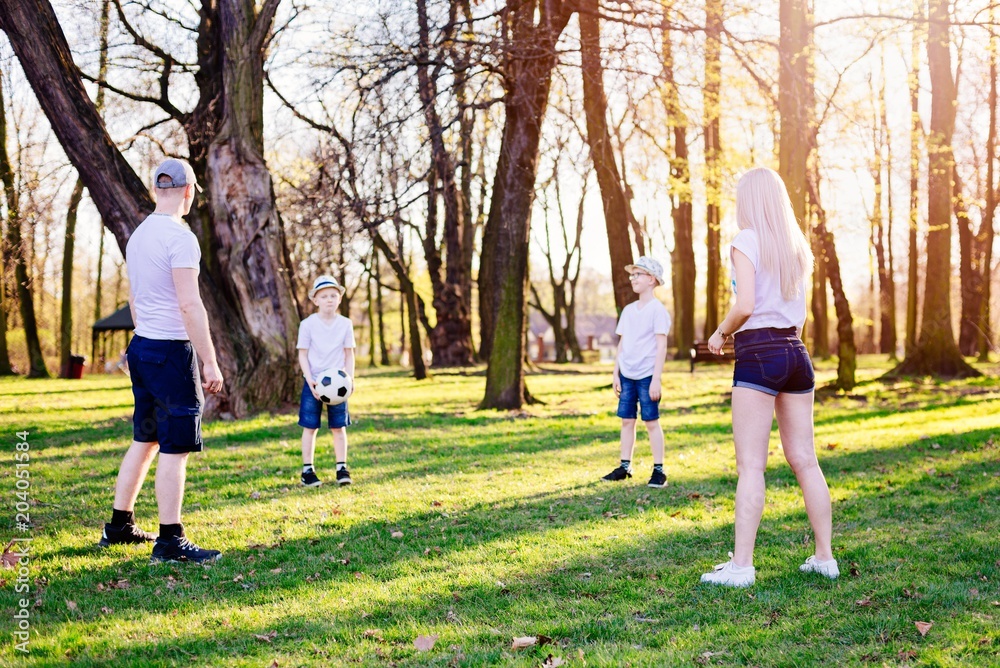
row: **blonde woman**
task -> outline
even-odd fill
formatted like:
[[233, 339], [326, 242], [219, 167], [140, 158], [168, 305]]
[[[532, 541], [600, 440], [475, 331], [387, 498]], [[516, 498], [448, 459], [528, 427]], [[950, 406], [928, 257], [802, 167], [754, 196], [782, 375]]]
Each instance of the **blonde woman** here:
[[814, 373], [809, 355], [800, 338], [806, 315], [805, 288], [813, 258], [807, 241], [795, 221], [785, 186], [775, 171], [756, 167], [742, 176], [736, 190], [736, 214], [739, 231], [730, 248], [735, 303], [708, 343], [710, 350], [719, 355], [726, 339], [733, 335], [736, 357], [732, 396], [733, 429], [738, 477], [735, 499], [735, 547], [730, 560], [701, 576], [702, 582], [734, 587], [748, 587], [755, 582], [753, 551], [765, 501], [765, 472], [772, 418], [776, 415], [784, 455], [803, 490], [806, 509], [815, 536], [815, 553], [800, 566], [801, 571], [818, 573], [834, 580], [840, 573], [831, 549], [831, 502], [828, 487], [815, 454], [813, 428]]

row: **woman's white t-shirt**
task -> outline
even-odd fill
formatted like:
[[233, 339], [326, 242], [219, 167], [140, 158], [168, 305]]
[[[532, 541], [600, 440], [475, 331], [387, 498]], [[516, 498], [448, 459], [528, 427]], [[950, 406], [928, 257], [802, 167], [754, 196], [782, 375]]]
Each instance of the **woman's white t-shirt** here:
[[755, 270], [754, 279], [755, 302], [752, 315], [737, 331], [766, 328], [785, 328], [802, 326], [806, 317], [805, 276], [803, 276], [796, 297], [787, 302], [782, 296], [780, 278], [777, 273], [765, 270], [760, 265], [759, 241], [756, 232], [752, 229], [744, 229], [739, 232], [732, 242], [730, 252], [732, 284], [733, 294], [738, 293], [739, 286], [736, 279], [735, 266], [732, 262], [734, 250], [739, 250], [750, 260]]
[[345, 348], [356, 348], [352, 323], [347, 317], [337, 314], [331, 323], [325, 323], [317, 313], [309, 316], [300, 323], [297, 348], [308, 350], [308, 359], [312, 377], [328, 369], [345, 369]]
[[668, 335], [670, 329], [671, 319], [664, 305], [655, 298], [643, 305], [638, 302], [630, 303], [623, 309], [615, 332], [622, 338], [618, 360], [619, 374], [634, 381], [651, 376], [655, 370], [657, 348], [656, 343], [656, 335]]

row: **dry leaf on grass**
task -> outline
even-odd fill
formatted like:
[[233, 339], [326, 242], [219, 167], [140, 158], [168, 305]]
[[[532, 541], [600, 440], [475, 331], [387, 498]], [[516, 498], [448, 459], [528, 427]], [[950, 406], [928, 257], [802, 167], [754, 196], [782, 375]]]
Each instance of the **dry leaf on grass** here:
[[255, 500], [261, 498], [261, 494], [257, 491], [253, 491], [249, 496], [250, 496], [250, 498]]
[[515, 650], [535, 646], [537, 643], [537, 637], [533, 636], [529, 636], [525, 637], [514, 637], [511, 648]]
[[555, 668], [566, 665], [566, 663], [563, 659], [559, 657], [555, 657], [551, 654], [549, 654], [542, 664], [543, 668]]
[[277, 637], [277, 631], [273, 630], [265, 634], [254, 634], [254, 637], [259, 640], [264, 642], [271, 643], [273, 639]]
[[404, 536], [403, 532], [399, 531], [395, 531], [391, 532], [391, 537], [396, 539], [401, 538]]
[[916, 621], [914, 623], [918, 631], [922, 637], [926, 636], [929, 631], [933, 625], [933, 622]]
[[15, 553], [10, 551], [15, 541], [11, 540], [7, 545], [0, 557], [3, 567], [10, 569], [15, 567], [21, 559], [21, 554]]
[[413, 642], [414, 646], [420, 651], [425, 652], [433, 649], [439, 636], [437, 635], [423, 635], [417, 637]]
[[74, 601], [66, 600], [65, 602], [67, 607], [70, 611], [74, 612], [78, 610], [78, 606]]

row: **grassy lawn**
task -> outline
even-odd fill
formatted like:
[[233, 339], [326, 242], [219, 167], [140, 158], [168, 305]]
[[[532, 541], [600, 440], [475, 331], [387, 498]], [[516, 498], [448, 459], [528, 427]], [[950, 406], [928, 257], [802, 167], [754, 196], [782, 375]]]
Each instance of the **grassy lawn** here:
[[[682, 362], [668, 363], [661, 411], [667, 446], [667, 489], [645, 487], [651, 463], [646, 435], [639, 431], [635, 479], [615, 485], [598, 479], [617, 464], [618, 437], [609, 367], [548, 368], [529, 377], [529, 389], [545, 403], [511, 414], [475, 410], [485, 382], [482, 374], [441, 373], [421, 384], [398, 371], [361, 372], [351, 404], [355, 425], [349, 429], [352, 487], [299, 488], [299, 430], [292, 412], [205, 425], [207, 451], [190, 459], [184, 523], [196, 543], [225, 551], [223, 560], [210, 567], [149, 565], [149, 547], [98, 549], [95, 544], [110, 512], [115, 474], [130, 435], [131, 395], [125, 378], [90, 377], [80, 381], [0, 379], [0, 423], [4, 443], [0, 479], [6, 509], [0, 530], [3, 543], [15, 536], [15, 432], [31, 432], [31, 655], [16, 653], [11, 635], [4, 630], [0, 665], [157, 666], [542, 666], [599, 666], [1000, 666], [1000, 380], [990, 377], [967, 383], [882, 384], [874, 380], [887, 366], [873, 359], [861, 359], [858, 390], [848, 396], [821, 392], [816, 407], [817, 447], [834, 499], [834, 545], [843, 575], [837, 582], [800, 574], [796, 568], [813, 549], [799, 490], [773, 433], [766, 508], [756, 552], [757, 584], [745, 591], [703, 587], [697, 579], [731, 549], [735, 470], [728, 408], [730, 369], [706, 366], [690, 376]], [[0, 629], [13, 628], [15, 570], [0, 570]], [[144, 529], [156, 530], [152, 478], [135, 509]], [[315, 458], [320, 475], [332, 480], [332, 443], [325, 433]], [[512, 650], [513, 637], [545, 636], [543, 646]], [[419, 636], [438, 636], [432, 649], [422, 652], [413, 643]], [[834, 378], [833, 365], [819, 364], [821, 383]], [[923, 637], [914, 622], [934, 623]]]

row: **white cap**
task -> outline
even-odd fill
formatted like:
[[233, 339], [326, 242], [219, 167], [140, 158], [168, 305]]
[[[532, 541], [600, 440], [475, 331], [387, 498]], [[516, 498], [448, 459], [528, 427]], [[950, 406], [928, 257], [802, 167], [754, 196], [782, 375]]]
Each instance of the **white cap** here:
[[637, 270], [642, 271], [651, 275], [657, 280], [661, 286], [663, 283], [663, 266], [656, 260], [647, 256], [641, 256], [632, 264], [626, 266], [624, 271], [633, 272]]

